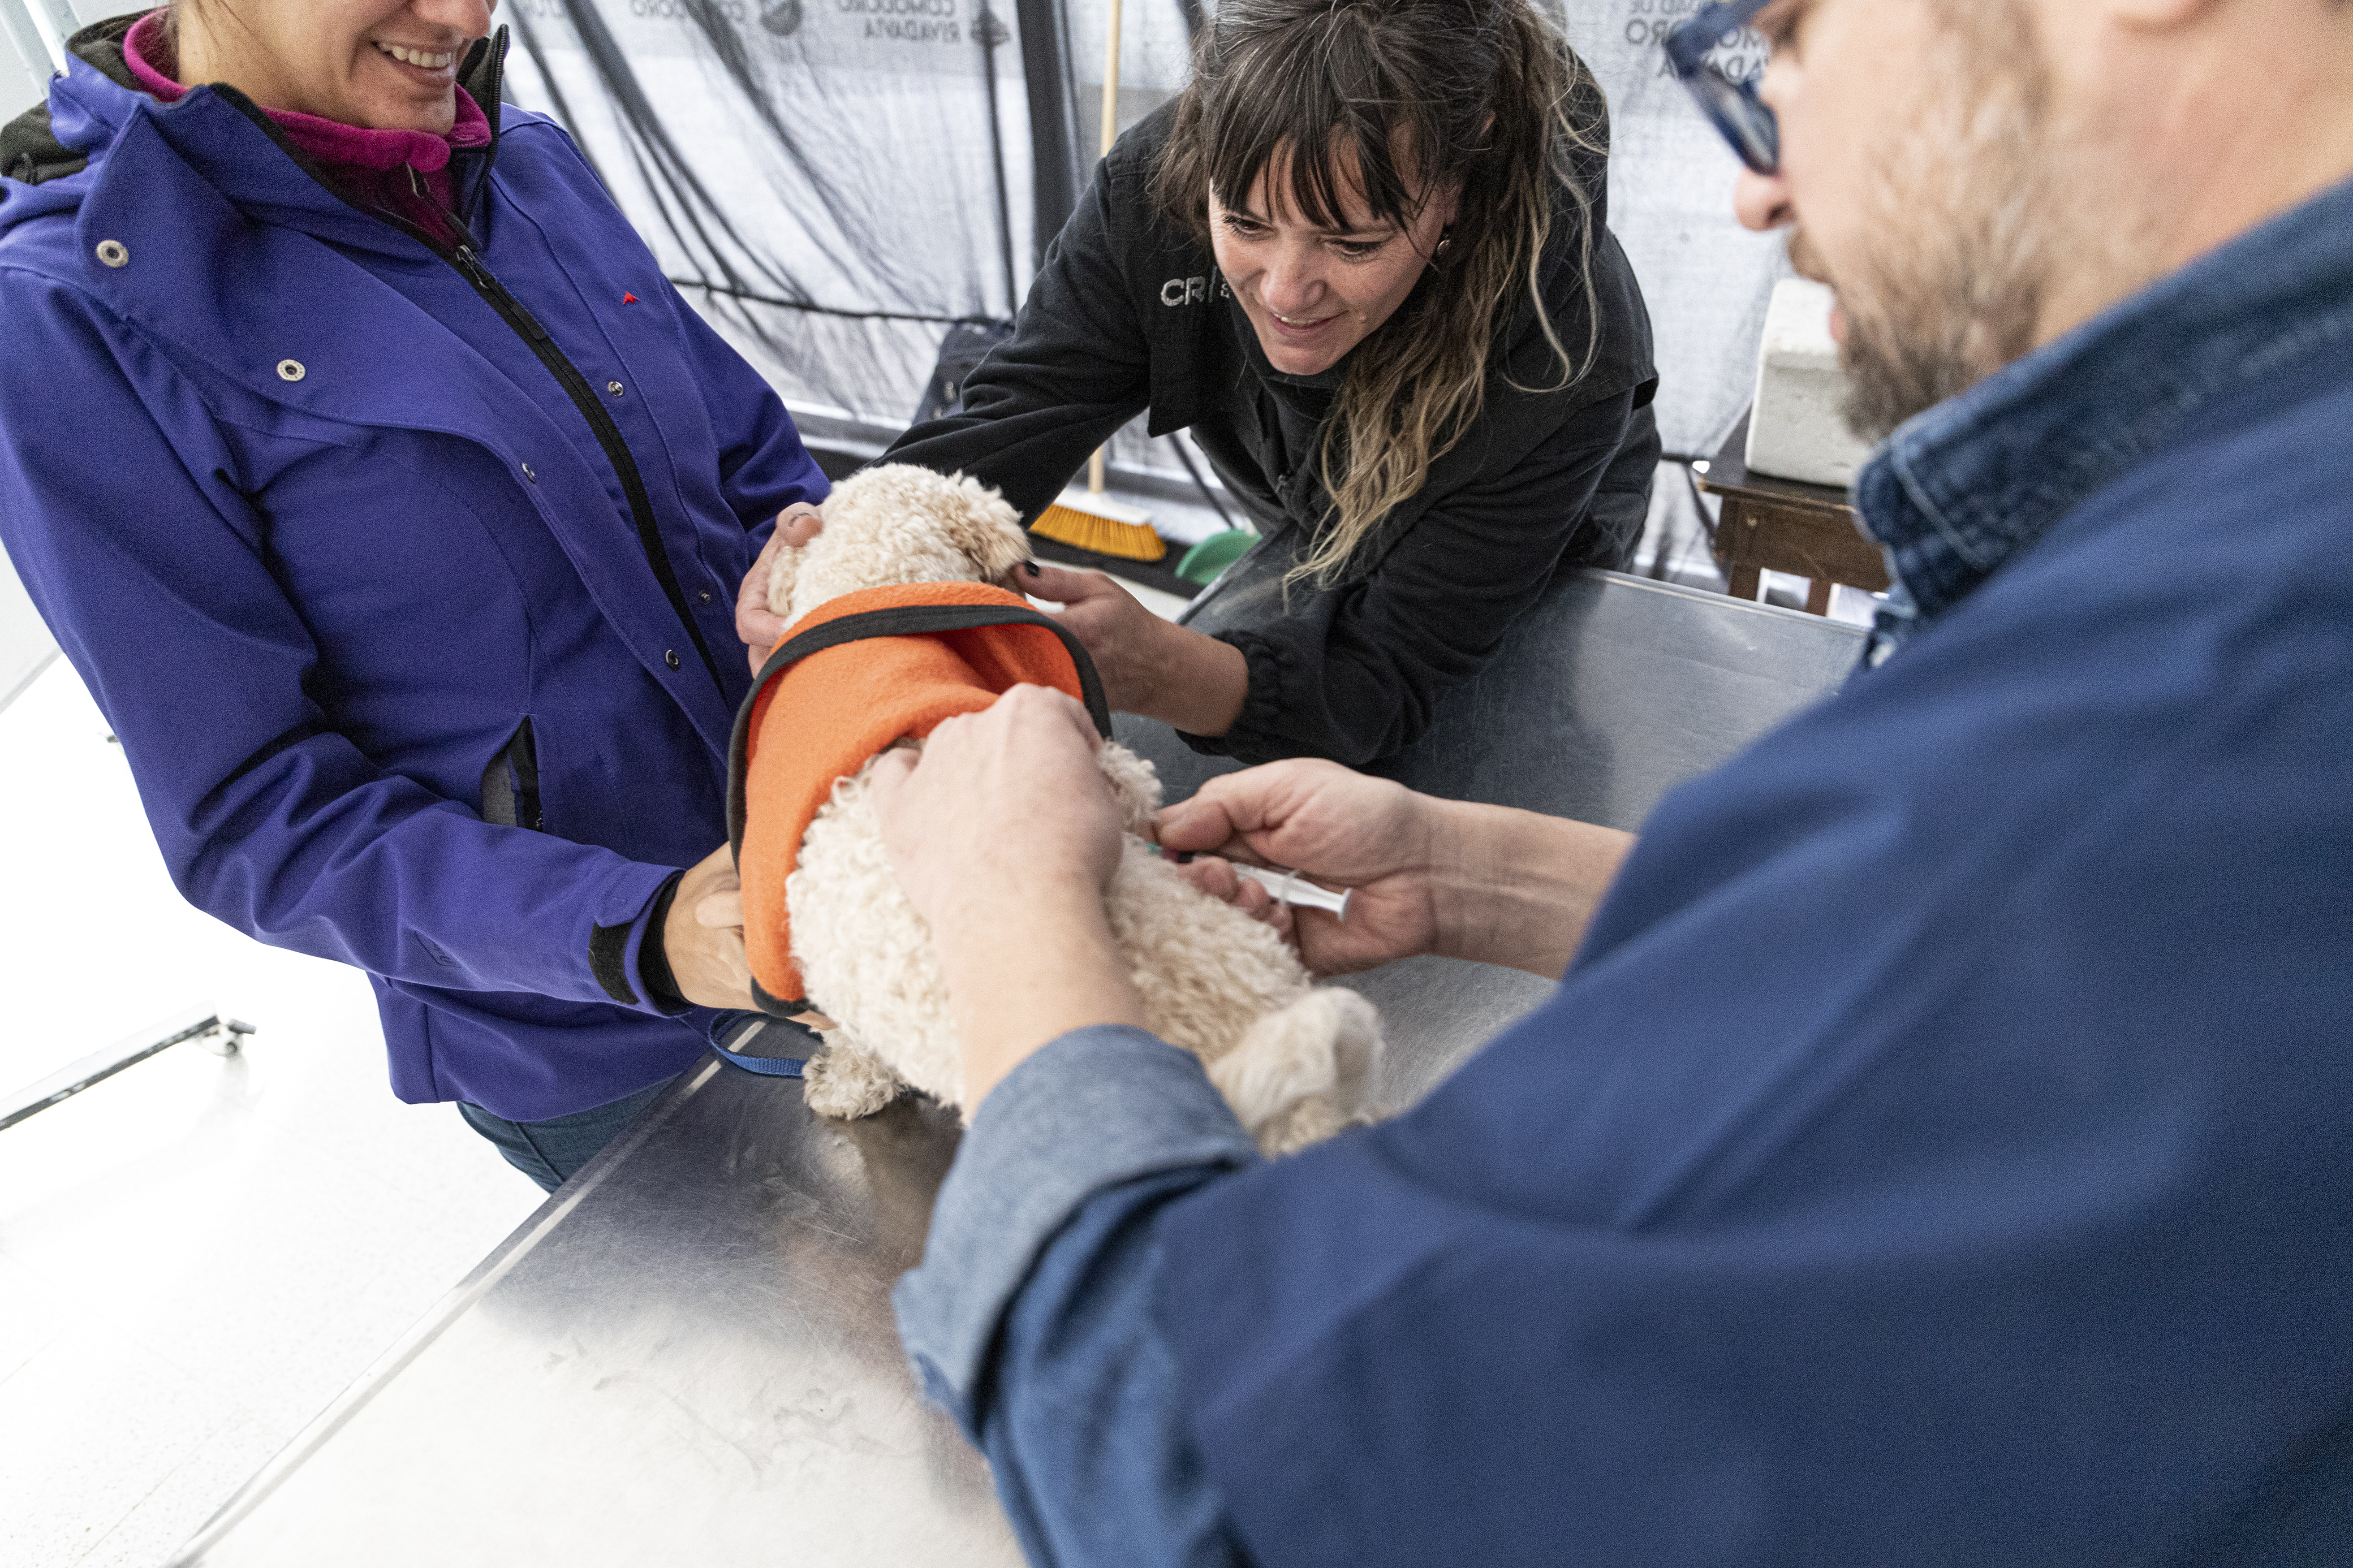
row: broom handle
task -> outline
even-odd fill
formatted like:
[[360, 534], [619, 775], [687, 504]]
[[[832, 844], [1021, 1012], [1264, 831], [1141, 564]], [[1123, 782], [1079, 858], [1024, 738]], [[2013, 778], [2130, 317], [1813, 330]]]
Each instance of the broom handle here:
[[[1118, 133], [1117, 105], [1121, 66], [1122, 0], [1107, 0], [1106, 23], [1106, 53], [1102, 97], [1099, 156], [1109, 156]], [[1097, 448], [1089, 460], [1088, 491], [1095, 496], [1104, 493], [1106, 479], [1105, 448]]]
[[1122, 0], [1107, 0], [1106, 22], [1107, 37], [1099, 155], [1109, 155], [1117, 136], [1117, 103], [1121, 68]]

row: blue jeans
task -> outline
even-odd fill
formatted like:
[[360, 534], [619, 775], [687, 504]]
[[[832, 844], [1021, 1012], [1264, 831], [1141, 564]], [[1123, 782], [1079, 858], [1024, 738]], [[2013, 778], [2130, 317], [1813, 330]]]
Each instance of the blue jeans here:
[[673, 1079], [664, 1079], [620, 1100], [584, 1110], [538, 1121], [520, 1122], [501, 1118], [469, 1102], [459, 1102], [459, 1114], [472, 1129], [495, 1145], [508, 1162], [550, 1193], [581, 1168], [634, 1121]]
[[[586, 1163], [633, 1121], [673, 1080], [666, 1078], [616, 1102], [531, 1123], [509, 1121], [471, 1103], [459, 1102], [459, 1111], [469, 1126], [494, 1144], [510, 1163], [550, 1193]], [[712, 1015], [706, 1028], [712, 1042], [754, 1056], [793, 1056], [806, 1058], [822, 1048], [822, 1038], [800, 1025], [746, 1011], [726, 1010]]]

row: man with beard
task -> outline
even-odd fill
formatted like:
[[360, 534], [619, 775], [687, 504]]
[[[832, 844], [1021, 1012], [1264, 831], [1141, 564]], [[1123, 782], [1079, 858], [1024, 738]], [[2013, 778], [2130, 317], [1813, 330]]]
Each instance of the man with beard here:
[[1164, 845], [1292, 866], [1356, 892], [1347, 923], [1295, 916], [1303, 954], [1325, 973], [1433, 951], [1564, 975], [1558, 994], [1405, 1116], [1280, 1162], [1261, 1163], [1193, 1060], [1144, 1033], [1100, 907], [1118, 832], [1075, 707], [1026, 688], [896, 757], [877, 793], [895, 866], [936, 935], [978, 1109], [897, 1309], [918, 1373], [989, 1455], [1012, 1521], [1038, 1563], [2229, 1563], [2353, 1562], [2353, 6], [2343, 0], [1782, 0], [1709, 8], [1702, 38], [1753, 19], [1776, 48], [1759, 101], [1685, 53], [1676, 62], [1752, 163], [1737, 199], [1752, 225], [1803, 225], [1796, 259], [1840, 290], [1862, 426], [1889, 437], [1856, 492], [1900, 584], [1843, 691], [1661, 805], [1638, 843], [1588, 826], [1423, 798], [1325, 763], [1288, 763], [1220, 779], [1161, 820]]

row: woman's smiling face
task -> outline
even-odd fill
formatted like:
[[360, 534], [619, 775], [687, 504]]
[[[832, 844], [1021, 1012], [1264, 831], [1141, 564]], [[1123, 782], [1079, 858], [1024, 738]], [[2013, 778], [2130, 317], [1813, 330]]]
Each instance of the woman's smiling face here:
[[1293, 205], [1288, 157], [1271, 159], [1243, 196], [1230, 206], [1218, 192], [1208, 199], [1212, 245], [1219, 268], [1249, 318], [1270, 362], [1283, 374], [1309, 376], [1328, 369], [1387, 321], [1409, 297], [1454, 217], [1456, 198], [1451, 190], [1423, 202], [1409, 227], [1373, 216], [1363, 194], [1355, 150], [1343, 147], [1333, 159], [1337, 211], [1329, 228], [1309, 221]]
[[360, 127], [412, 130], [445, 135], [454, 125], [456, 71], [471, 42], [488, 34], [496, 0], [184, 0], [179, 8], [178, 78], [190, 85], [226, 81], [266, 108], [292, 110]]

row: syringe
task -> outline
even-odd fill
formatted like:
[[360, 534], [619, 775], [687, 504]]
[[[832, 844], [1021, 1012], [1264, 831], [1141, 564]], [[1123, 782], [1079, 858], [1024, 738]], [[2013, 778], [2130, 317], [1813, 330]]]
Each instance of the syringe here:
[[1260, 884], [1279, 902], [1324, 910], [1345, 921], [1351, 895], [1347, 889], [1333, 891], [1303, 879], [1295, 870], [1233, 863], [1233, 871]]

